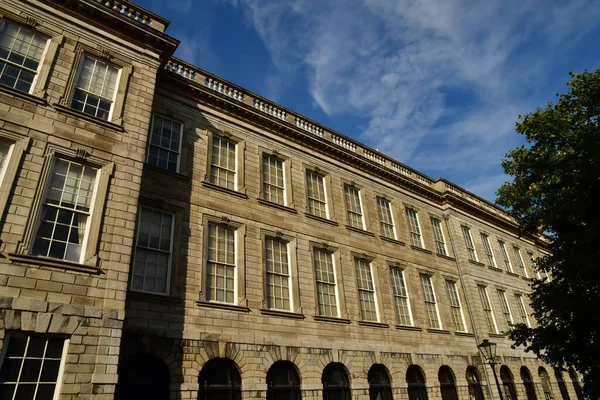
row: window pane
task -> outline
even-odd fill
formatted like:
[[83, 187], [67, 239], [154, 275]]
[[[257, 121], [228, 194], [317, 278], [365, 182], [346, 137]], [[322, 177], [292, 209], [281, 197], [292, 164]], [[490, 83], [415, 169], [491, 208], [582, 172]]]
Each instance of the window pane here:
[[97, 117], [108, 120], [114, 99], [115, 91], [119, 70], [114, 66], [103, 61], [86, 55], [83, 59], [80, 71], [76, 82], [74, 91], [71, 102], [71, 107]]
[[307, 171], [306, 180], [308, 203], [308, 212], [313, 215], [323, 218], [327, 218], [326, 200], [324, 182], [324, 178], [321, 176], [311, 171]]
[[435, 329], [440, 329], [441, 327], [437, 307], [435, 294], [430, 276], [425, 275], [421, 275], [421, 279], [423, 288], [425, 304], [427, 313], [428, 323], [429, 327]]
[[490, 301], [488, 295], [486, 286], [478, 286], [478, 288], [482, 305], [484, 311], [484, 315], [486, 319], [487, 326], [490, 333], [498, 333]]
[[318, 307], [319, 315], [338, 317], [336, 290], [336, 282], [332, 254], [316, 248], [313, 253], [313, 260], [317, 285]]
[[462, 311], [460, 300], [455, 282], [450, 281], [446, 281], [446, 287], [448, 294], [450, 302], [452, 313], [453, 320], [456, 330], [462, 332], [466, 331]]
[[445, 240], [442, 229], [441, 223], [438, 219], [432, 218], [431, 221], [434, 234], [434, 237], [436, 244], [437, 255], [438, 254], [446, 256], [448, 255], [446, 247]]
[[361, 312], [362, 319], [366, 321], [378, 321], [377, 310], [375, 300], [375, 289], [373, 281], [370, 262], [362, 259], [355, 259], [355, 267]]
[[420, 228], [418, 220], [417, 212], [413, 209], [407, 208], [406, 213], [408, 219], [409, 225], [409, 230], [411, 237], [412, 245], [418, 247], [423, 247]]
[[178, 172], [178, 167], [182, 127], [181, 123], [174, 121], [158, 115], [153, 115], [153, 120], [150, 135], [147, 159], [148, 164], [174, 172]]
[[409, 302], [407, 290], [403, 272], [402, 270], [395, 268], [390, 268], [390, 274], [395, 302], [397, 318], [398, 318], [398, 323], [402, 325], [412, 325], [412, 321], [409, 306]]
[[285, 204], [284, 192], [285, 192], [283, 172], [283, 161], [277, 157], [272, 155], [266, 156], [263, 157], [263, 198], [268, 201], [280, 204]]
[[377, 199], [378, 207], [378, 211], [380, 222], [381, 231], [381, 235], [388, 238], [395, 239], [394, 223], [391, 211], [391, 205], [389, 201], [383, 198], [379, 197]]
[[228, 189], [235, 190], [236, 162], [235, 158], [236, 152], [236, 144], [218, 136], [213, 136], [210, 175], [210, 182]]
[[463, 235], [466, 245], [469, 260], [474, 261], [478, 261], [478, 258], [475, 249], [473, 241], [471, 235], [470, 229], [466, 226], [462, 226], [461, 228], [463, 233]]
[[267, 238], [265, 242], [266, 252], [265, 258], [266, 262], [267, 278], [267, 291], [268, 307], [274, 309], [290, 310], [290, 277], [288, 261], [287, 243], [277, 239]]
[[235, 303], [235, 294], [234, 290], [236, 266], [235, 241], [235, 230], [229, 226], [214, 224], [208, 224], [207, 275], [207, 300], [230, 303]]
[[344, 187], [346, 206], [347, 207], [348, 225], [360, 229], [364, 229], [361, 206], [359, 190], [353, 186], [345, 185]]

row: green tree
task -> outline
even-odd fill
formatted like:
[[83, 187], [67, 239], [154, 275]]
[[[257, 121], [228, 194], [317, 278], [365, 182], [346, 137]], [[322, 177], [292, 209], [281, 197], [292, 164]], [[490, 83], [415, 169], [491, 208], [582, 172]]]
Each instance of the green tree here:
[[582, 373], [586, 397], [600, 400], [600, 133], [600, 70], [592, 73], [586, 71], [581, 74], [571, 73], [572, 80], [568, 84], [569, 92], [560, 96], [556, 104], [549, 103], [545, 109], [538, 108], [535, 112], [520, 117], [515, 129], [526, 138], [527, 144], [511, 151], [502, 162], [505, 172], [514, 179], [499, 188], [497, 203], [506, 208], [519, 224], [523, 235], [546, 234], [548, 254], [536, 262], [536, 267], [543, 275], [546, 271], [552, 279], [537, 280], [532, 284], [531, 306], [538, 325], [532, 329], [520, 323], [509, 334], [515, 346], [523, 346], [554, 366], [564, 368], [570, 365]]

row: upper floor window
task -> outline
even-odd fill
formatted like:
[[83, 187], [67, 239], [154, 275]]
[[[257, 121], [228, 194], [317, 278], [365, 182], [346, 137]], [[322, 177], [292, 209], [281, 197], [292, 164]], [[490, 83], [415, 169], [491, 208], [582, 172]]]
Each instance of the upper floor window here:
[[353, 186], [349, 185], [344, 185], [344, 189], [346, 205], [347, 209], [348, 225], [355, 228], [364, 229], [364, 222], [361, 204], [360, 193], [359, 189]]
[[435, 218], [431, 218], [431, 220], [436, 246], [437, 254], [447, 256], [448, 254], [444, 236], [442, 228], [441, 221]]
[[50, 178], [47, 185], [44, 199], [42, 216], [37, 229], [31, 254], [77, 262], [81, 262], [82, 256], [84, 252], [85, 240], [88, 230], [88, 222], [92, 214], [92, 206], [98, 173], [98, 169], [62, 158], [56, 158], [52, 166]]
[[75, 83], [70, 106], [75, 109], [96, 117], [106, 120], [110, 119], [116, 96], [116, 89], [120, 74], [120, 69], [111, 64], [89, 55], [84, 55]]
[[427, 313], [427, 319], [429, 328], [436, 329], [442, 329], [441, 325], [435, 293], [432, 282], [431, 276], [427, 275], [421, 275], [421, 280], [423, 289], [424, 297], [425, 304]]
[[335, 267], [333, 261], [333, 254], [322, 249], [313, 249], [313, 259], [317, 288], [317, 305], [319, 315], [324, 316], [339, 317], [339, 308], [337, 300], [337, 289], [335, 273]]
[[213, 135], [212, 140], [212, 150], [210, 168], [210, 183], [229, 189], [234, 190], [236, 189], [236, 143], [219, 136]]
[[530, 327], [532, 327], [531, 326], [527, 312], [523, 301], [523, 297], [521, 295], [515, 294], [515, 300], [521, 321], [523, 323]]
[[321, 175], [313, 171], [307, 170], [306, 175], [306, 182], [308, 202], [307, 205], [308, 213], [315, 216], [323, 218], [328, 218], [327, 205], [327, 199], [325, 189], [325, 178]]
[[412, 246], [423, 248], [424, 247], [422, 239], [421, 231], [417, 213], [418, 212], [411, 208], [406, 208], [406, 214], [408, 219], [409, 225], [409, 231], [411, 236]]
[[529, 277], [522, 258], [520, 250], [518, 247], [514, 246], [513, 249], [515, 253], [515, 257], [517, 261], [517, 265], [518, 265], [520, 270], [523, 277]]
[[486, 287], [478, 284], [478, 289], [480, 297], [482, 303], [482, 307], [484, 311], [484, 315], [486, 319], [487, 326], [490, 333], [498, 333], [498, 331], [495, 319], [490, 301]]
[[512, 264], [511, 264], [506, 247], [505, 242], [499, 239], [498, 243], [501, 250], [501, 252], [505, 266], [506, 271], [511, 272], [513, 272]]
[[283, 205], [285, 205], [285, 193], [284, 170], [284, 162], [278, 157], [274, 155], [264, 155], [263, 158], [263, 170], [262, 168], [263, 180], [262, 191], [264, 200]]
[[390, 268], [390, 275], [395, 303], [396, 313], [398, 319], [398, 323], [402, 325], [413, 325], [412, 316], [410, 309], [410, 303], [403, 270], [396, 268]]
[[173, 243], [173, 214], [166, 213], [142, 207], [139, 216], [137, 230], [137, 235], [132, 276], [132, 289], [134, 290], [152, 293], [168, 294]]
[[453, 321], [455, 326], [456, 331], [462, 332], [466, 332], [464, 317], [462, 309], [460, 300], [455, 282], [446, 279], [446, 287], [450, 301], [451, 308], [452, 312]]
[[30, 93], [40, 67], [42, 58], [49, 38], [39, 33], [28, 29], [12, 21], [3, 18], [0, 22], [0, 84], [7, 86], [26, 93]]
[[355, 261], [355, 266], [357, 283], [362, 321], [378, 321], [378, 315], [375, 294], [375, 289], [370, 262], [364, 259], [356, 258]]
[[[535, 271], [536, 277], [538, 279], [542, 279], [542, 275], [540, 271], [536, 266], [536, 259], [533, 253], [531, 252], [527, 252], [527, 253], [532, 271]], [[1, 179], [0, 181], [1, 183]]]
[[507, 330], [510, 329], [511, 325], [514, 323], [511, 311], [508, 302], [505, 291], [501, 290], [498, 290], [497, 292], [505, 319]]
[[471, 235], [470, 228], [469, 228], [465, 226], [461, 226], [461, 227], [466, 245], [469, 260], [474, 261], [478, 261], [478, 259], [473, 240]]
[[392, 239], [396, 239], [393, 216], [391, 210], [391, 205], [390, 201], [386, 199], [381, 197], [377, 197], [378, 212], [379, 216], [381, 232], [381, 236]]
[[0, 184], [3, 182], [4, 172], [12, 151], [13, 145], [12, 143], [4, 140], [0, 139]]
[[154, 166], [173, 172], [178, 172], [180, 159], [181, 145], [183, 126], [182, 124], [171, 119], [154, 114], [153, 117], [147, 156], [147, 163]]
[[489, 239], [489, 235], [481, 233], [481, 237], [482, 241], [485, 252], [487, 256], [489, 265], [492, 267], [497, 267], [493, 253]]
[[206, 290], [207, 294], [206, 296], [207, 300], [233, 304], [236, 304], [236, 267], [236, 230], [232, 227], [215, 223], [208, 223], [207, 273], [206, 274], [207, 283]]
[[290, 293], [291, 287], [291, 277], [288, 250], [288, 243], [282, 240], [273, 238], [265, 238], [266, 253], [265, 257], [267, 278], [267, 303], [269, 308], [290, 311], [292, 306]]

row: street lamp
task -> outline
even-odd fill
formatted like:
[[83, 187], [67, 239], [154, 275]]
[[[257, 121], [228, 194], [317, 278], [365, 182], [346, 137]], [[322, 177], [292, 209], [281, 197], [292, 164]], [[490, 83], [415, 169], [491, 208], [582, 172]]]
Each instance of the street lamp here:
[[481, 351], [489, 365], [491, 366], [494, 376], [498, 391], [499, 392], [500, 400], [503, 400], [502, 391], [498, 379], [495, 368], [496, 362], [496, 347], [497, 347], [496, 343], [491, 342], [487, 339], [484, 339], [481, 344], [478, 345], [479, 350]]

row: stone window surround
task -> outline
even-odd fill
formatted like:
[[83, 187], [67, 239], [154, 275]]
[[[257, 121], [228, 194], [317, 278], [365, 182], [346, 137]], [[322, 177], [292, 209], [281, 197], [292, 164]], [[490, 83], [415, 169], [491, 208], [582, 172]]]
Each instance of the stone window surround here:
[[[382, 296], [380, 288], [381, 288], [379, 276], [379, 270], [375, 255], [366, 253], [361, 253], [350, 251], [352, 262], [352, 274], [354, 278], [354, 282], [357, 286], [357, 280], [355, 263], [356, 259], [361, 259], [369, 263], [374, 290], [374, 295], [377, 314], [377, 321], [367, 321], [370, 322], [381, 322], [386, 321]], [[360, 314], [360, 298], [357, 296], [357, 301], [359, 313], [358, 319], [362, 321], [362, 317]], [[355, 292], [358, 294], [358, 285]]]
[[413, 246], [412, 241], [412, 233], [410, 229], [410, 223], [408, 213], [409, 209], [414, 211], [416, 216], [416, 220], [419, 228], [421, 245], [419, 248], [422, 249], [426, 249], [423, 229], [419, 216], [421, 209], [411, 204], [403, 202], [404, 217], [406, 220], [406, 227], [407, 227], [409, 243]]
[[[388, 202], [390, 207], [390, 212], [393, 225], [394, 238], [385, 238], [400, 241], [400, 230], [398, 229], [398, 225], [400, 220], [397, 216], [396, 201], [391, 197], [376, 191], [374, 198], [376, 206], [379, 207], [379, 203], [378, 202], [380, 198]], [[378, 222], [381, 223], [379, 219], [379, 210], [377, 207], [377, 216]], [[380, 236], [384, 237], [381, 233], [381, 227], [379, 223], [379, 230]]]
[[320, 317], [318, 303], [318, 295], [316, 275], [314, 264], [314, 250], [322, 250], [331, 254], [334, 268], [336, 283], [336, 296], [338, 308], [338, 317], [333, 318], [348, 319], [348, 315], [345, 298], [345, 294], [342, 276], [342, 256], [340, 247], [330, 245], [324, 242], [319, 243], [310, 241], [309, 244], [309, 249], [311, 261], [311, 266], [314, 285], [314, 315]]
[[331, 174], [323, 171], [320, 167], [312, 165], [308, 165], [303, 163], [303, 176], [305, 191], [305, 199], [306, 203], [305, 206], [305, 210], [306, 214], [312, 216], [316, 218], [321, 218], [309, 213], [308, 204], [308, 191], [306, 188], [306, 179], [307, 172], [311, 172], [315, 174], [320, 175], [323, 179], [323, 184], [325, 193], [326, 205], [327, 216], [326, 220], [335, 221], [335, 213], [333, 205], [332, 186], [332, 181]]
[[[406, 293], [407, 304], [408, 306], [409, 316], [411, 324], [407, 326], [415, 327], [415, 322], [414, 313], [411, 299], [410, 294], [408, 278], [406, 272], [407, 266], [398, 262], [391, 262], [391, 261], [387, 263], [388, 269], [392, 269], [393, 268], [401, 271], [402, 275], [403, 275]], [[393, 289], [393, 284], [390, 278], [389, 286], [390, 292], [393, 299], [395, 297]], [[396, 315], [396, 311], [394, 310], [394, 315]], [[395, 309], [395, 299], [394, 301], [394, 307]]]
[[[349, 227], [366, 231], [370, 231], [370, 223], [368, 215], [368, 208], [366, 204], [366, 200], [365, 187], [356, 183], [355, 181], [347, 180], [341, 177], [341, 183], [342, 193], [344, 200], [344, 205], [346, 213], [346, 226]], [[348, 207], [345, 190], [347, 186], [355, 189], [358, 191], [360, 206], [360, 210], [362, 214], [362, 228], [358, 227], [354, 227], [349, 224], [348, 215]]]
[[278, 204], [290, 208], [295, 208], [292, 184], [292, 162], [291, 157], [285, 155], [274, 149], [268, 149], [258, 145], [259, 163], [259, 185], [260, 189], [258, 198], [269, 203], [272, 203], [264, 198], [263, 190], [264, 178], [264, 164], [263, 166], [264, 157], [271, 156], [275, 157], [282, 161], [283, 165], [284, 195], [284, 204]]
[[[246, 143], [244, 139], [240, 136], [233, 135], [228, 131], [211, 128], [206, 128], [207, 142], [206, 170], [204, 177], [204, 183], [208, 184], [208, 185], [220, 188], [226, 191], [237, 192], [246, 195], [245, 176], [245, 157]], [[220, 137], [235, 144], [236, 171], [235, 182], [235, 190], [232, 191], [226, 188], [210, 182], [210, 174], [212, 162], [212, 157], [213, 137], [215, 136]]]
[[[491, 316], [493, 324], [494, 331], [489, 333], [493, 335], [498, 335], [500, 331], [499, 330], [494, 308], [493, 301], [489, 294], [488, 287], [489, 282], [487, 283], [482, 281], [476, 280], [475, 282], [478, 295], [480, 299], [481, 307], [483, 319], [487, 330], [487, 318], [485, 317], [485, 313], [489, 312]], [[485, 310], [483, 302], [482, 293], [485, 294], [487, 302], [491, 310]], [[483, 292], [480, 290], [483, 289]]]
[[[199, 296], [200, 302], [213, 304], [220, 304], [244, 307], [248, 307], [248, 301], [246, 296], [245, 271], [246, 264], [245, 251], [246, 225], [240, 222], [230, 220], [227, 216], [218, 216], [203, 214], [202, 219], [203, 238], [202, 255], [202, 270], [199, 283], [200, 291]], [[207, 258], [209, 235], [208, 236], [209, 224], [216, 224], [225, 226], [235, 230], [236, 267], [235, 276], [235, 303], [231, 304], [208, 300], [206, 297], [206, 292], [208, 265], [208, 256]]]
[[[114, 174], [115, 166], [113, 162], [88, 154], [84, 149], [65, 149], [49, 143], [46, 148], [41, 172], [38, 180], [30, 213], [23, 236], [17, 245], [16, 252], [11, 258], [25, 258], [53, 266], [57, 264], [68, 269], [72, 266], [87, 268], [97, 271], [98, 267], [98, 246], [100, 237], [102, 220], [104, 215], [109, 183]], [[83, 261], [79, 263], [45, 257], [28, 255], [33, 244], [38, 227], [41, 220], [43, 205], [53, 163], [56, 158], [63, 158], [86, 164], [99, 169], [99, 174], [92, 207], [88, 233], [85, 239], [85, 251], [83, 255]]]
[[[450, 237], [448, 231], [449, 228], [446, 220], [444, 217], [434, 213], [428, 212], [430, 223], [433, 224], [431, 221], [433, 219], [439, 221], [442, 238], [444, 241], [444, 245], [446, 252], [445, 256], [450, 258], [450, 250], [451, 250], [448, 246], [448, 238]], [[435, 234], [434, 230], [432, 225], [432, 234], [433, 242], [436, 243]], [[437, 244], [436, 247], [436, 254], [440, 254], [437, 251]]]
[[5, 160], [5, 164], [3, 173], [1, 177], [0, 194], [0, 215], [3, 214], [5, 208], [16, 177], [19, 166], [23, 157], [23, 153], [28, 150], [31, 142], [31, 138], [14, 133], [6, 129], [0, 129], [0, 139], [5, 140], [11, 143], [11, 148], [10, 152]]
[[[480, 262], [478, 253], [472, 231], [473, 230], [471, 225], [463, 222], [460, 225], [462, 235], [467, 250], [468, 256], [468, 261]], [[469, 255], [469, 250], [472, 250], [474, 255], [474, 259], [471, 259]], [[469, 244], [466, 237], [467, 233], [473, 248], [469, 248]]]
[[[126, 94], [130, 78], [133, 72], [132, 60], [122, 58], [111, 51], [104, 49], [95, 49], [82, 43], [78, 42], [75, 49], [75, 55], [71, 70], [63, 96], [59, 100], [60, 105], [94, 120], [112, 123], [122, 127], [123, 124], [123, 116]], [[70, 104], [74, 93], [76, 82], [80, 74], [84, 58], [87, 55], [93, 57], [111, 64], [120, 69], [118, 80], [115, 90], [114, 101], [112, 105], [111, 114], [108, 120], [97, 117], [75, 110], [71, 109]]]
[[[443, 278], [444, 278], [447, 291], [448, 291], [447, 283], [449, 282], [453, 284], [455, 289], [460, 309], [464, 330], [460, 331], [457, 330], [457, 332], [464, 333], [468, 333], [467, 319], [465, 315], [463, 304], [464, 306], [465, 302], [461, 298], [461, 292], [459, 284], [459, 278], [447, 275], [444, 275]], [[450, 307], [453, 307], [451, 301], [449, 301]]]
[[[287, 311], [299, 314], [303, 313], [300, 297], [299, 278], [297, 255], [297, 250], [298, 242], [296, 236], [279, 231], [275, 231], [264, 229], [260, 230], [262, 252], [261, 257], [261, 263], [263, 274], [263, 295], [262, 308], [269, 311], [267, 295], [268, 291], [267, 284], [266, 255], [266, 239], [271, 238], [287, 242], [288, 257], [290, 278], [290, 298], [291, 310]], [[284, 312], [287, 310], [281, 310], [277, 309], [272, 311], [280, 311]]]
[[[58, 32], [51, 29], [41, 21], [35, 19], [30, 17], [24, 17], [13, 13], [0, 7], [0, 20], [6, 18], [24, 26], [29, 29], [43, 34], [49, 37], [46, 47], [44, 52], [33, 84], [28, 94], [43, 100], [45, 100], [47, 82], [59, 48], [62, 44], [64, 40], [64, 36]], [[2, 89], [21, 94], [24, 93], [13, 89], [9, 89], [1, 85]]]
[[[423, 270], [419, 268], [417, 271], [421, 290], [423, 294], [424, 314], [426, 325], [429, 329], [436, 331], [436, 330], [443, 331], [445, 325], [442, 319], [441, 314], [439, 308], [440, 303], [436, 288], [435, 289], [436, 280], [434, 280], [435, 274], [429, 271]], [[438, 328], [429, 327], [428, 312], [427, 312], [425, 291], [423, 277], [428, 277], [430, 281], [435, 302], [435, 306], [437, 314], [437, 318], [439, 326]]]

